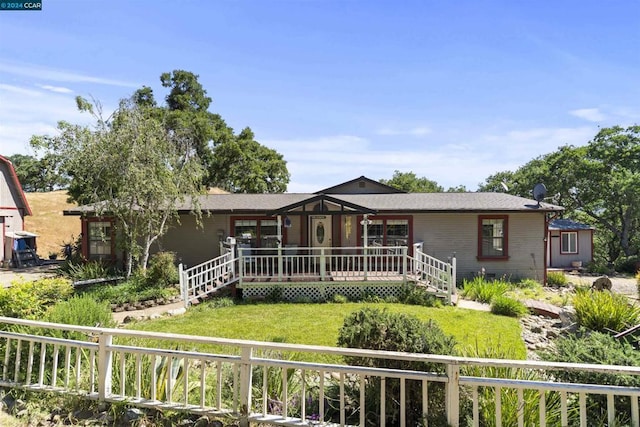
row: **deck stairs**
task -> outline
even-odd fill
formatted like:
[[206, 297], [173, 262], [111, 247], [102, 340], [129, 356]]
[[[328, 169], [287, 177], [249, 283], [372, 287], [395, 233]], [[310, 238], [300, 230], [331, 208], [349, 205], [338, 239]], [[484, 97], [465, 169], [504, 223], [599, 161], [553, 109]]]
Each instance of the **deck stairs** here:
[[196, 304], [222, 289], [237, 282], [240, 279], [236, 273], [236, 260], [234, 252], [232, 248], [224, 248], [223, 255], [190, 268], [185, 269], [181, 264], [179, 267], [180, 283], [180, 287], [185, 305]]
[[[440, 260], [424, 253], [422, 243], [414, 244], [412, 256], [407, 249], [399, 247], [377, 248], [366, 253], [368, 248], [346, 248], [355, 250], [355, 253], [340, 254], [326, 253], [322, 250], [318, 253], [312, 249], [303, 254], [274, 254], [266, 251], [247, 255], [233, 246], [221, 246], [221, 256], [189, 268], [179, 267], [181, 292], [185, 306], [196, 304], [222, 289], [235, 284], [244, 289], [244, 286], [264, 286], [271, 283], [279, 283], [284, 287], [291, 283], [303, 282], [308, 286], [318, 286], [324, 289], [330, 281], [344, 287], [357, 282], [391, 282], [400, 284], [413, 282], [428, 293], [444, 299], [448, 305], [455, 301], [456, 265], [455, 255], [447, 261]], [[363, 257], [361, 250], [366, 251]]]

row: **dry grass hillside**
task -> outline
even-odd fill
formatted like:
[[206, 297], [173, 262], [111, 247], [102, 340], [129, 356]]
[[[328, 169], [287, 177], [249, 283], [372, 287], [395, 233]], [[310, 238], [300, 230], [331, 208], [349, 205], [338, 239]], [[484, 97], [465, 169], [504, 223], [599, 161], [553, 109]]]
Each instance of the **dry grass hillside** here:
[[38, 255], [43, 258], [47, 258], [50, 253], [54, 252], [61, 255], [62, 245], [70, 242], [74, 240], [80, 235], [81, 229], [81, 225], [80, 218], [76, 216], [63, 216], [63, 210], [76, 206], [67, 202], [67, 193], [63, 190], [50, 192], [26, 193], [26, 197], [31, 208], [33, 215], [25, 217], [25, 230], [32, 232], [37, 234]]

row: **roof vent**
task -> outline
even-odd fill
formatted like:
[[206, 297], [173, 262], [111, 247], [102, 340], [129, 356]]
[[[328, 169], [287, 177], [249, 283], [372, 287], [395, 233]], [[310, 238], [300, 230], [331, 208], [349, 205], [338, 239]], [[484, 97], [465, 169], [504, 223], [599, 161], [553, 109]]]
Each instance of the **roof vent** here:
[[360, 188], [365, 188], [366, 184], [364, 180], [362, 180], [358, 182], [359, 189]]

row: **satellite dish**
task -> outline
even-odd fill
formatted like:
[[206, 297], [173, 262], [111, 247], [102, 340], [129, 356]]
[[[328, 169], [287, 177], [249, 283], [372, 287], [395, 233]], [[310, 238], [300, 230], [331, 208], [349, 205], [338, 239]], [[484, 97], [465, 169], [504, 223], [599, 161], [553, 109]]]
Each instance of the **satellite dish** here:
[[543, 201], [547, 194], [547, 190], [544, 184], [543, 183], [539, 183], [534, 186], [533, 191], [533, 195], [534, 199], [538, 202], [538, 206], [542, 200]]

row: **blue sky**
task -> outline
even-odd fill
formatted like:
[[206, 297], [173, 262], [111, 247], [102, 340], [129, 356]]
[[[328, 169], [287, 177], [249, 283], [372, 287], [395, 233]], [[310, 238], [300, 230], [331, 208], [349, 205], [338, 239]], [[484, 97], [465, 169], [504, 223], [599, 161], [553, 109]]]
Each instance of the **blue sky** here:
[[160, 73], [180, 69], [195, 72], [213, 100], [210, 110], [219, 114], [237, 131], [250, 126], [259, 141], [283, 154], [291, 174], [290, 192], [314, 191], [363, 175], [373, 179], [390, 178], [395, 170], [412, 171], [446, 186], [464, 185], [472, 191], [492, 173], [513, 169], [564, 144], [585, 145], [597, 132], [599, 127], [636, 124], [640, 115], [640, 1], [385, 1], [328, 0], [248, 1], [42, 0], [42, 11], [0, 11], [0, 154], [31, 153], [28, 142], [32, 134], [53, 134], [57, 120], [85, 123], [89, 119], [75, 111], [74, 96], [95, 97], [109, 110], [143, 84], [154, 88], [157, 100], [167, 95], [159, 83]]

